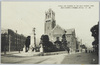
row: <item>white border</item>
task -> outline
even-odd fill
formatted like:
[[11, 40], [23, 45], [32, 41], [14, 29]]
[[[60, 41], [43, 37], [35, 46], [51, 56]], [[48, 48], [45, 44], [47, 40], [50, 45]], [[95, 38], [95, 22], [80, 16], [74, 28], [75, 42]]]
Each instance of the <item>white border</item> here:
[[[62, 1], [62, 2], [66, 2], [67, 1], [73, 2], [74, 1], [74, 2], [81, 1], [81, 2], [99, 2], [99, 21], [100, 21], [100, 0], [0, 0], [0, 32], [1, 32], [1, 3], [2, 1], [7, 1], [7, 2], [14, 1], [15, 2], [15, 1], [18, 2], [18, 1], [22, 1], [23, 2], [24, 1], [28, 2], [28, 1], [32, 1], [33, 2], [33, 1], [37, 1], [37, 2], [44, 2], [44, 1], [51, 2], [51, 1]], [[15, 64], [1, 64], [1, 56], [0, 56], [0, 65], [15, 65]], [[16, 64], [16, 65], [37, 65], [37, 64]], [[70, 64], [70, 65], [91, 65], [91, 64]], [[1, 52], [1, 34], [0, 34], [0, 52]], [[100, 64], [100, 59], [99, 59], [99, 64], [92, 64], [92, 65], [99, 65]], [[57, 64], [57, 65], [69, 65], [69, 64]], [[50, 65], [55, 65], [55, 64], [50, 64]], [[40, 64], [40, 65], [44, 65], [44, 64]], [[49, 64], [45, 64], [45, 65], [49, 65]], [[99, 29], [100, 29], [100, 26], [99, 26]], [[100, 44], [99, 44], [99, 47], [100, 47]], [[100, 50], [99, 50], [99, 53], [100, 53]], [[100, 38], [100, 35], [99, 35]], [[100, 40], [99, 43], [100, 43]], [[99, 24], [100, 25], [100, 23]], [[100, 56], [99, 57], [100, 58]], [[100, 49], [100, 48], [99, 49]]]

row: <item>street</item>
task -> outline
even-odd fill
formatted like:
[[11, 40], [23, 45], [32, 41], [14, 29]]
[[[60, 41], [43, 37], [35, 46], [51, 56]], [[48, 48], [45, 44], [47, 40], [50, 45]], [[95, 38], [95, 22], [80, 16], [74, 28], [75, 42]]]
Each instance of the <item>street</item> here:
[[[80, 53], [78, 54], [66, 55], [64, 59], [61, 64], [97, 64], [98, 62], [98, 56], [96, 54], [92, 53]], [[93, 61], [93, 59], [94, 59], [94, 60]]]
[[52, 55], [46, 56], [37, 56], [31, 57], [33, 56], [27, 57], [23, 57], [9, 56], [1, 56], [1, 63], [4, 64], [97, 64], [98, 62], [97, 63], [98, 59], [98, 58], [95, 54], [91, 53], [86, 53], [82, 52], [84, 53], [79, 53], [67, 54], [63, 53], [65, 54]]

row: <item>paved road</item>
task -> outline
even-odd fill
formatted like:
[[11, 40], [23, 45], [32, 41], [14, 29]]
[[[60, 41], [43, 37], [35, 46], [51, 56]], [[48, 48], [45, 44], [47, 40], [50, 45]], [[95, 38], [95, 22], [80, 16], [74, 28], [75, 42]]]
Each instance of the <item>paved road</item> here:
[[[66, 55], [61, 64], [97, 64], [98, 62], [98, 56], [96, 54], [92, 53], [78, 53], [80, 54], [76, 54]], [[94, 60], [93, 61], [93, 59], [94, 59]]]
[[[1, 61], [4, 65], [5, 63], [8, 64], [60, 64], [61, 62], [64, 58], [65, 57], [64, 54], [59, 54], [61, 55], [54, 55], [46, 56], [42, 56], [28, 57], [21, 57], [7, 56], [1, 56]], [[66, 54], [65, 53], [65, 55], [66, 55]]]
[[[95, 57], [97, 56], [90, 53], [77, 53], [75, 54], [61, 54], [57, 55], [43, 56], [27, 57], [22, 57], [8, 56], [1, 56], [1, 62], [4, 64], [84, 64], [97, 63], [97, 57]], [[92, 62], [93, 57], [95, 60], [96, 58], [96, 61], [94, 62]]]

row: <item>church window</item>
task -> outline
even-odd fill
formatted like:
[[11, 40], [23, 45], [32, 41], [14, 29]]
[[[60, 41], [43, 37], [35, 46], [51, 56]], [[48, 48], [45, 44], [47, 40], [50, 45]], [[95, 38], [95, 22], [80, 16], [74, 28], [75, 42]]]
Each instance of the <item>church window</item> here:
[[72, 37], [72, 43], [74, 39]]
[[49, 14], [48, 17], [49, 19]]
[[46, 13], [46, 17], [47, 19], [47, 15]]

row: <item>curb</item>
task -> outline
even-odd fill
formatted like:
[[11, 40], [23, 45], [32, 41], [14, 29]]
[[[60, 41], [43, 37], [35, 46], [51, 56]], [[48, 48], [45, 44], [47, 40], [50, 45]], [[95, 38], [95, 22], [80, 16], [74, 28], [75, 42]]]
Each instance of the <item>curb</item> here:
[[[58, 52], [27, 52], [27, 53], [15, 53], [15, 54], [7, 54], [7, 55], [4, 55], [4, 56], [14, 56], [14, 57], [34, 57], [34, 56], [50, 56], [50, 55], [58, 55], [58, 54], [68, 54], [68, 52], [67, 51], [58, 51]], [[71, 54], [69, 53], [69, 54]], [[3, 56], [3, 55], [2, 56]]]

